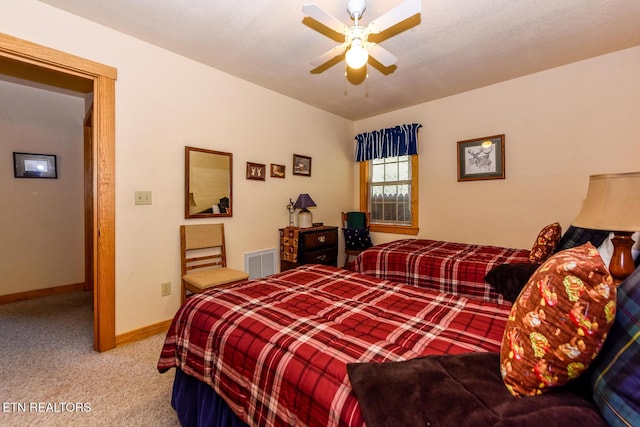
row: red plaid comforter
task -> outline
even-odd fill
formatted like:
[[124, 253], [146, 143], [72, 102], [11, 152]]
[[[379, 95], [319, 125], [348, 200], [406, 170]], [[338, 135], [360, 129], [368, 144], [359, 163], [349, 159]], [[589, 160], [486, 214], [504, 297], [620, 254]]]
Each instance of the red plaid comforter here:
[[175, 366], [192, 376], [211, 385], [241, 419], [253, 426], [297, 425], [320, 426], [361, 426], [363, 422], [357, 400], [352, 392], [346, 371], [346, 363], [372, 361], [381, 362], [411, 359], [421, 355], [499, 350], [510, 306], [482, 301], [391, 282], [328, 266], [307, 265], [271, 277], [207, 291], [190, 297], [177, 313], [168, 332], [157, 367], [161, 373]]
[[502, 296], [483, 280], [486, 274], [494, 267], [500, 264], [529, 262], [529, 250], [420, 239], [403, 239], [375, 246], [360, 253], [354, 262], [354, 271], [388, 280], [437, 290], [443, 292], [475, 297], [488, 301], [503, 302]]

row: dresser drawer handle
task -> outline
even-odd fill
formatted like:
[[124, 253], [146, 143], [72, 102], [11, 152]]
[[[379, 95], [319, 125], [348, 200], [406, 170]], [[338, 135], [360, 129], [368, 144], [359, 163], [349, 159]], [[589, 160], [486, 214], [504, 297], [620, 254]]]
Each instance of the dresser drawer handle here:
[[318, 255], [320, 256], [316, 256], [316, 260], [319, 261], [325, 261], [327, 257], [327, 255]]
[[317, 235], [317, 239], [320, 243], [324, 243], [326, 240], [326, 236], [324, 235], [319, 235], [318, 237]]

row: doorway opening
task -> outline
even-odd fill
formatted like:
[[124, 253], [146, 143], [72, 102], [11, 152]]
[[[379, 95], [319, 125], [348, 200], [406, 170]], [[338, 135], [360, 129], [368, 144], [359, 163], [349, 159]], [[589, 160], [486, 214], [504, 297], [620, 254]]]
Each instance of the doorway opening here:
[[[18, 78], [36, 81], [76, 90], [78, 85], [90, 85], [94, 94], [92, 107], [85, 121], [85, 157], [85, 164], [92, 165], [89, 170], [85, 167], [85, 233], [87, 237], [85, 251], [91, 277], [86, 283], [91, 283], [94, 291], [94, 350], [105, 351], [115, 348], [115, 82], [118, 71], [114, 68], [0, 33], [0, 68], [15, 74]], [[91, 141], [87, 150], [87, 138]], [[91, 123], [87, 129], [87, 118]]]

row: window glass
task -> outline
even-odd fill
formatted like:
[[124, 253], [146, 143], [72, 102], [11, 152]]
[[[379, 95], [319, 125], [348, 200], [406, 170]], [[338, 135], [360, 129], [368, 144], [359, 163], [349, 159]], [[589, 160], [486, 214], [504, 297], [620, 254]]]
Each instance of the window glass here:
[[369, 210], [371, 217], [371, 223], [403, 225], [412, 225], [411, 200], [411, 160], [409, 156], [402, 156], [371, 160], [371, 169], [369, 194], [371, 195], [369, 202]]

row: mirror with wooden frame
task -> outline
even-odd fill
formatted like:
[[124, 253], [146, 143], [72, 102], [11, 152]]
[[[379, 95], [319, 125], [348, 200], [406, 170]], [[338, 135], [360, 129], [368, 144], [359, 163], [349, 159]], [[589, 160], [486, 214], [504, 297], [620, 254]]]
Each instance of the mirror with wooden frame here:
[[186, 146], [185, 151], [185, 218], [226, 217], [232, 216], [232, 153], [223, 152]]

